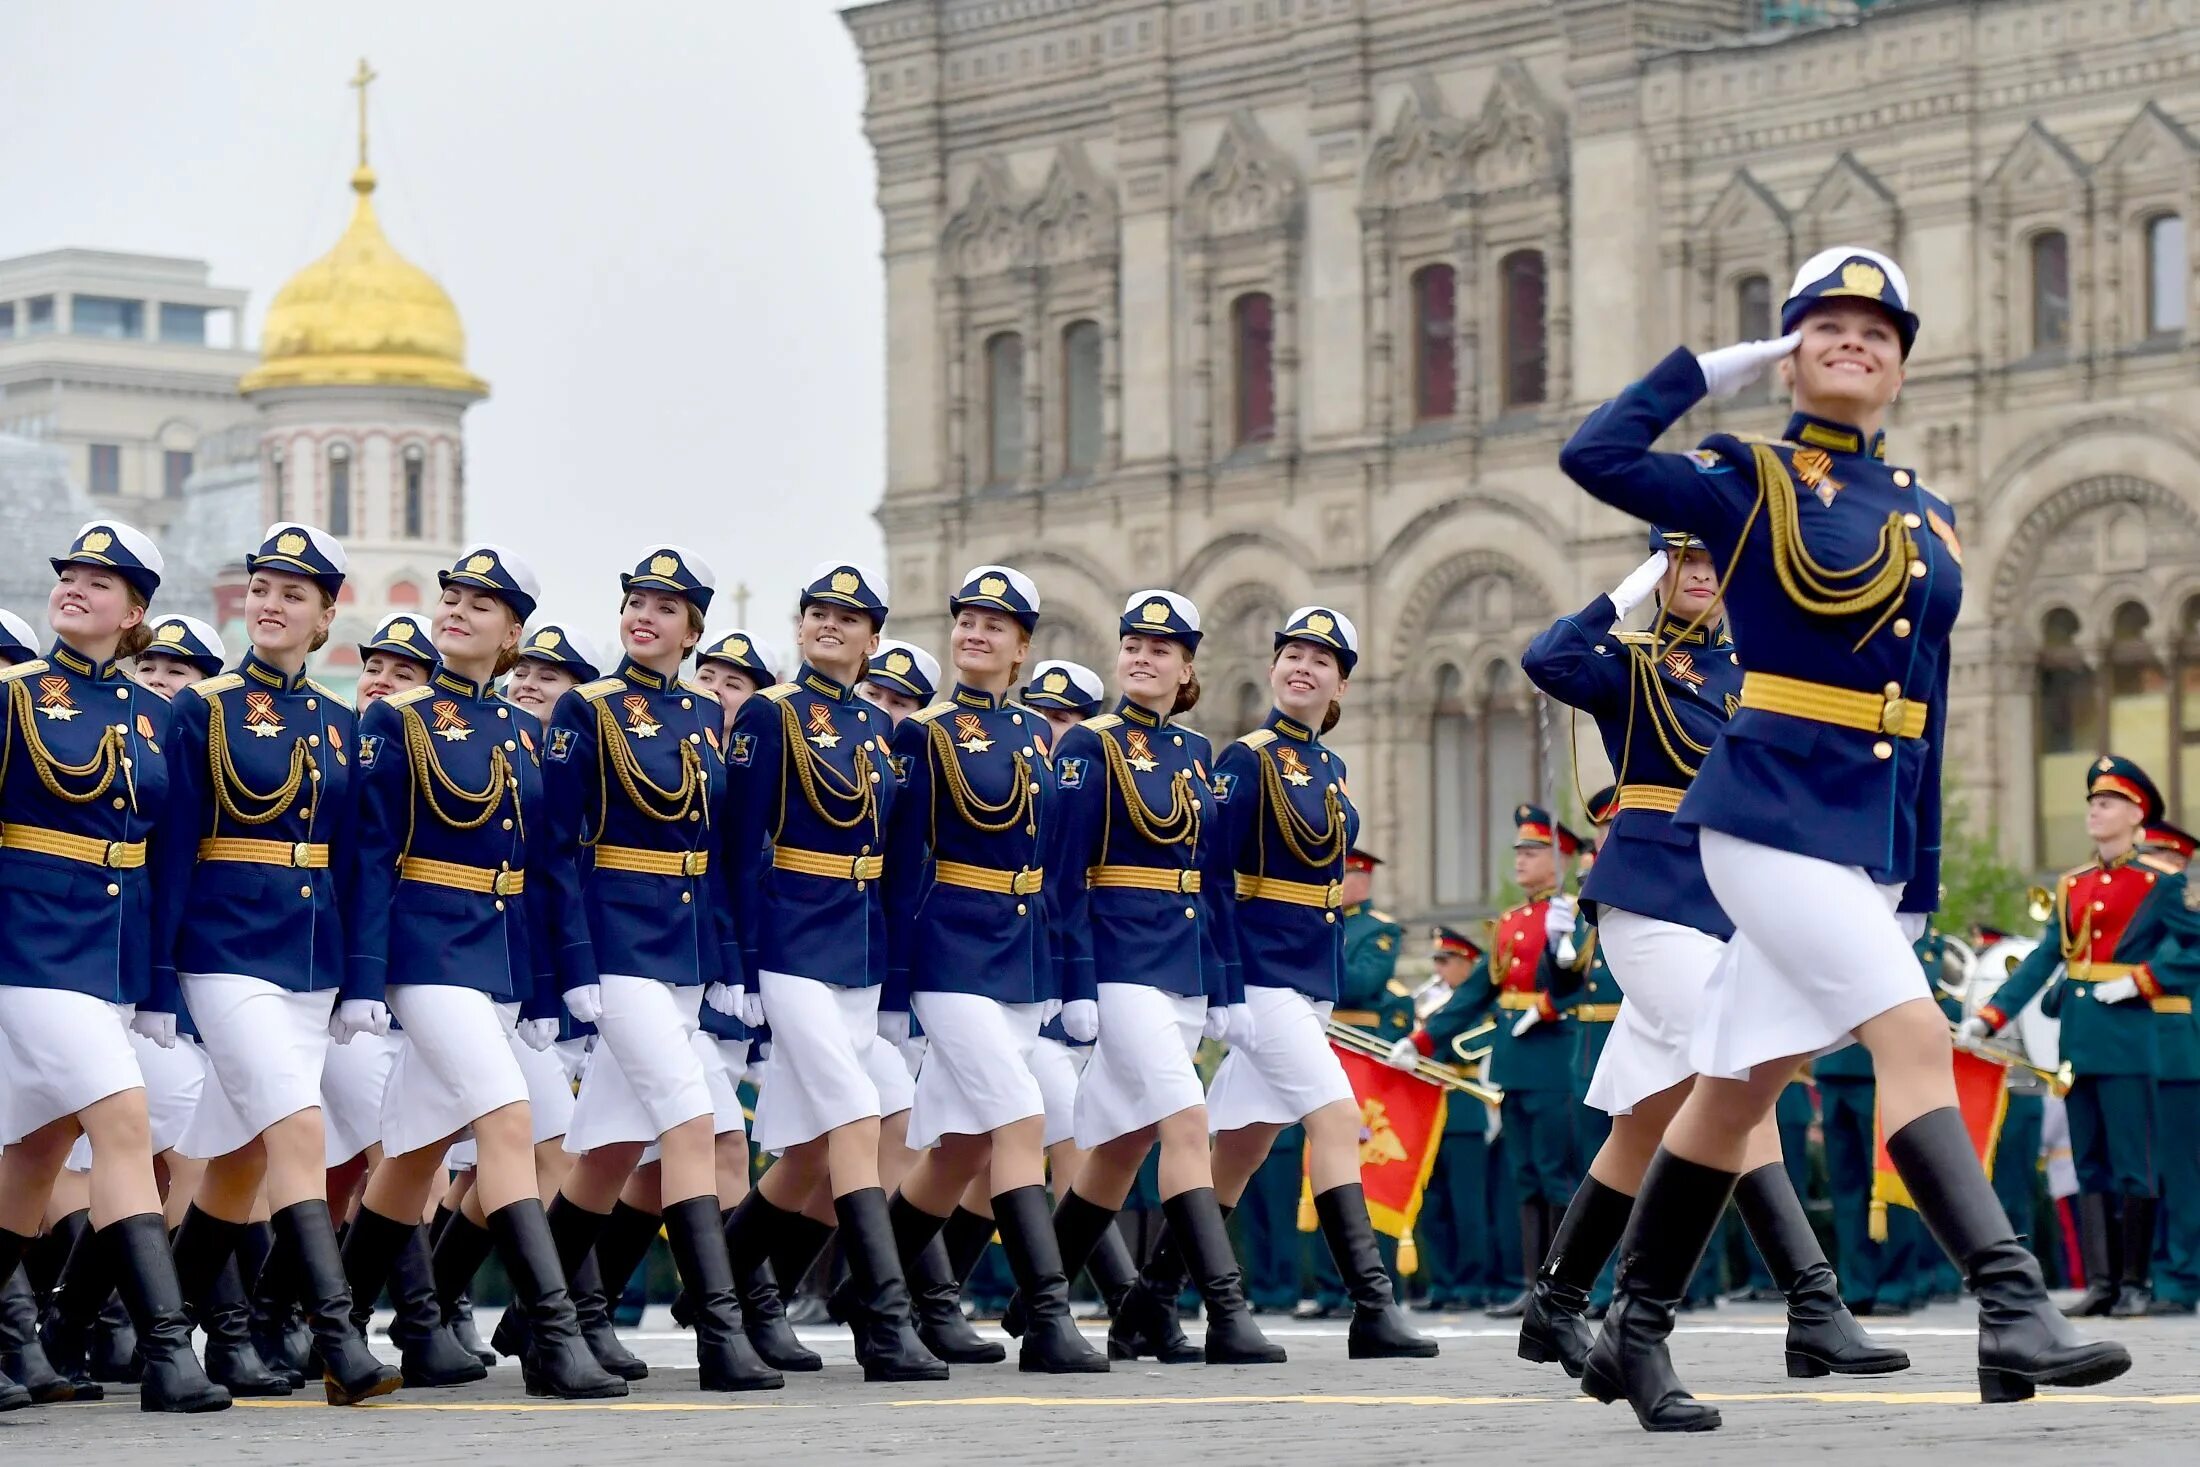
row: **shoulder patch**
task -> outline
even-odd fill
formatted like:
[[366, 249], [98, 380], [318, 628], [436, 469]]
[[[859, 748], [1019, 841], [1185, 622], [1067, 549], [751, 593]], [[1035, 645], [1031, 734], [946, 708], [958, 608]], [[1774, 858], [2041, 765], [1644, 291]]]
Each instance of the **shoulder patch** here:
[[1384, 911], [1370, 907], [1368, 911], [1370, 916], [1380, 922], [1395, 926], [1400, 925], [1394, 917]]
[[929, 724], [957, 706], [952, 699], [936, 702], [908, 716], [908, 721], [924, 724]]
[[791, 682], [776, 684], [760, 690], [758, 695], [774, 703], [782, 702], [798, 690], [798, 685]]
[[1089, 719], [1079, 726], [1097, 732], [1116, 727], [1122, 723], [1120, 716], [1113, 714], [1103, 714]]
[[0, 668], [0, 684], [19, 679], [32, 674], [48, 670], [50, 664], [42, 659], [33, 659], [5, 668]]
[[610, 676], [577, 686], [573, 691], [588, 701], [596, 702], [626, 686], [622, 678]]
[[381, 701], [393, 708], [403, 708], [431, 697], [436, 691], [432, 684], [421, 684], [388, 696]]
[[1235, 742], [1249, 748], [1257, 750], [1273, 742], [1277, 736], [1272, 728], [1263, 728], [1251, 731], [1239, 737]]
[[241, 674], [230, 672], [202, 679], [198, 683], [190, 685], [190, 689], [203, 698], [210, 698], [235, 689], [243, 685], [244, 679]]

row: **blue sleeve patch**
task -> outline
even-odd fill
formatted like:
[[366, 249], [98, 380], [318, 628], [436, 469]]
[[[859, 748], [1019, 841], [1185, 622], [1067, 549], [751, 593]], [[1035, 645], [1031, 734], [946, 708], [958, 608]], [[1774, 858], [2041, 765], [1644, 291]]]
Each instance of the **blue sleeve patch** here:
[[752, 762], [755, 737], [753, 733], [736, 732], [732, 735], [729, 762], [734, 765], [747, 768]]
[[1069, 757], [1060, 759], [1058, 769], [1058, 782], [1061, 788], [1070, 789], [1081, 788], [1088, 761], [1082, 757]]
[[1238, 778], [1235, 773], [1218, 772], [1213, 779], [1213, 793], [1218, 804], [1228, 803]]
[[570, 759], [577, 732], [571, 728], [557, 727], [551, 730], [548, 750], [545, 756], [549, 762], [563, 764]]
[[1723, 457], [1712, 450], [1700, 448], [1687, 455], [1695, 461], [1700, 473], [1721, 473], [1731, 471], [1731, 466]]
[[372, 770], [375, 766], [383, 740], [381, 736], [372, 736], [362, 735], [358, 741], [359, 762], [362, 768]]

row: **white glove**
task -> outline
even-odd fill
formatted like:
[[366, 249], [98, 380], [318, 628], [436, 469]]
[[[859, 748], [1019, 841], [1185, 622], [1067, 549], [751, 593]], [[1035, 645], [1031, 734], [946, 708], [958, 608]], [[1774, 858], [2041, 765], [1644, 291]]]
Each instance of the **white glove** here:
[[1554, 946], [1571, 938], [1576, 928], [1578, 912], [1578, 900], [1570, 894], [1558, 892], [1549, 899], [1545, 920], [1545, 931], [1548, 942]]
[[370, 1000], [342, 1000], [331, 1019], [330, 1034], [338, 1044], [348, 1044], [357, 1036], [364, 1033], [385, 1037], [389, 1031], [391, 1013], [383, 1002]]
[[2094, 999], [2098, 1002], [2110, 1004], [2122, 1003], [2137, 996], [2139, 991], [2136, 979], [2130, 976], [2098, 982], [2092, 990]]
[[1624, 618], [1656, 589], [1665, 575], [1670, 563], [1669, 553], [1662, 549], [1655, 552], [1625, 577], [1609, 596], [1618, 617]]
[[134, 1012], [129, 1024], [130, 1030], [165, 1050], [174, 1048], [177, 1041], [177, 1015], [170, 1013], [140, 1009]]
[[557, 1040], [560, 1026], [555, 1018], [522, 1019], [517, 1023], [516, 1032], [521, 1041], [531, 1050], [538, 1053], [548, 1051]]
[[1255, 1027], [1252, 1011], [1248, 1003], [1231, 1004], [1227, 1009], [1223, 1039], [1231, 1050], [1250, 1049], [1255, 1041]]
[[1898, 926], [1905, 940], [1913, 945], [1923, 938], [1929, 924], [1929, 915], [1922, 913], [1897, 913]]
[[1222, 1042], [1228, 1028], [1228, 1009], [1226, 1005], [1214, 1005], [1207, 1008], [1203, 1029], [1203, 1037], [1210, 1041]]
[[1096, 1040], [1099, 1028], [1099, 1010], [1096, 1000], [1080, 999], [1064, 1003], [1060, 1017], [1065, 1031], [1074, 1042], [1090, 1043]]
[[565, 1007], [578, 1023], [595, 1024], [603, 1015], [602, 987], [598, 984], [586, 984], [564, 992]]
[[1954, 1036], [1960, 1043], [1977, 1044], [1990, 1038], [1995, 1031], [1987, 1020], [1979, 1016], [1972, 1016], [1964, 1019], [1957, 1027]]
[[1416, 1070], [1422, 1056], [1409, 1035], [1395, 1041], [1384, 1058], [1386, 1064], [1403, 1071], [1411, 1072]]
[[723, 983], [713, 983], [706, 988], [704, 1001], [711, 1009], [725, 1017], [739, 1020], [739, 997], [742, 990]]
[[1041, 1002], [1040, 1017], [1041, 1028], [1060, 1016], [1064, 1006], [1063, 1001], [1056, 999], [1048, 999]]
[[910, 1039], [911, 1021], [908, 1011], [894, 1011], [881, 1009], [878, 1014], [876, 1024], [879, 1036], [897, 1047], [906, 1043]]
[[1540, 1008], [1532, 1008], [1523, 1012], [1511, 1027], [1511, 1036], [1518, 1037], [1524, 1035], [1543, 1021], [1543, 1015]]
[[1708, 396], [1715, 399], [1729, 398], [1758, 380], [1773, 363], [1792, 354], [1801, 342], [1800, 331], [1774, 339], [1745, 342], [1698, 355], [1696, 361], [1705, 379]]

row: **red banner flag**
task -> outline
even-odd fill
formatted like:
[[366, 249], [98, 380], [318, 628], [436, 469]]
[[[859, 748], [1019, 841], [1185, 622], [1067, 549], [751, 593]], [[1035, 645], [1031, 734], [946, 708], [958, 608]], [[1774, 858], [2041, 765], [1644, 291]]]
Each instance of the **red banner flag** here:
[[[1361, 1116], [1360, 1158], [1362, 1183], [1371, 1220], [1375, 1228], [1399, 1240], [1410, 1238], [1443, 1133], [1449, 1095], [1445, 1089], [1360, 1052], [1333, 1044], [1359, 1105]], [[1300, 1230], [1314, 1232], [1310, 1181], [1302, 1180]]]
[[[2006, 1067], [1960, 1048], [1953, 1054], [1953, 1073], [1960, 1112], [1978, 1157], [1989, 1178], [2007, 1105]], [[1886, 1212], [1889, 1205], [1915, 1209], [1915, 1204], [1893, 1164], [1887, 1148], [1885, 1132], [1875, 1106], [1875, 1162], [1869, 1230], [1872, 1241], [1885, 1242], [1887, 1234]]]

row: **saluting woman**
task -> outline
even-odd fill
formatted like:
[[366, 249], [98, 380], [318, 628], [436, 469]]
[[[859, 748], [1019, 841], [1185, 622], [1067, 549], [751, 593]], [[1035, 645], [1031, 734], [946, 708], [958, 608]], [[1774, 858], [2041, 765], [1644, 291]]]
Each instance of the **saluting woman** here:
[[[350, 876], [354, 713], [305, 674], [307, 659], [326, 639], [347, 563], [342, 544], [316, 528], [279, 521], [246, 558], [245, 622], [252, 645], [237, 671], [196, 683], [178, 695], [167, 749], [171, 803], [155, 873], [155, 964], [174, 975], [199, 1029], [215, 1084], [202, 1099], [182, 1146], [209, 1163], [173, 1245], [186, 1301], [202, 1305], [233, 1258], [263, 1183], [267, 1189], [278, 1267], [287, 1267], [315, 1340], [330, 1404], [352, 1404], [396, 1390], [401, 1376], [372, 1357], [351, 1319], [351, 1301], [327, 1201], [320, 1103], [321, 1069], [344, 956], [338, 892]], [[288, 1394], [245, 1341], [224, 1349], [233, 1391]]]
[[939, 1300], [941, 1329], [927, 1334], [927, 1346], [955, 1348], [962, 1324], [955, 1276], [944, 1247], [933, 1246], [969, 1183], [988, 1175], [992, 1208], [1026, 1312], [1018, 1367], [1030, 1373], [1105, 1372], [1106, 1356], [1086, 1346], [1069, 1312], [1067, 1283], [1044, 1186], [1045, 1100], [1027, 1060], [1057, 986], [1042, 897], [1053, 781], [1040, 719], [1008, 702], [1040, 613], [1040, 595], [1030, 578], [1008, 566], [982, 565], [968, 572], [948, 602], [956, 683], [948, 696], [901, 722], [894, 737], [895, 761], [904, 778], [888, 838], [889, 987], [903, 989], [928, 1042], [918, 1075], [908, 1139], [923, 1155], [896, 1193], [893, 1217], [897, 1244], [924, 1322], [923, 1300]]
[[[125, 678], [119, 660], [144, 649], [146, 609], [160, 582], [162, 557], [143, 533], [114, 520], [88, 522], [52, 562], [57, 579], [47, 607], [55, 638], [47, 655], [0, 670], [0, 1070], [7, 1075], [0, 1106], [0, 1280], [12, 1275], [39, 1226], [56, 1175], [80, 1133], [92, 1140], [91, 1223], [96, 1231], [79, 1244], [106, 1249], [136, 1329], [143, 1362], [142, 1410], [195, 1412], [227, 1408], [230, 1393], [208, 1379], [194, 1355], [153, 1171], [144, 1081], [127, 1036], [132, 1029], [164, 1047], [175, 1044], [178, 998], [169, 971], [156, 966], [147, 848], [167, 801], [168, 701]], [[23, 1404], [20, 1389], [0, 1383], [0, 1398]]]
[[[2038, 1385], [2091, 1385], [2124, 1373], [2131, 1359], [2119, 1345], [2082, 1342], [2048, 1302], [2037, 1260], [2016, 1238], [1985, 1176], [1956, 1102], [1946, 1018], [1919, 988], [1911, 943], [1938, 899], [1940, 782], [1952, 632], [1961, 598], [1961, 554], [1951, 505], [1884, 460], [1883, 422], [1899, 390], [1918, 324], [1901, 269], [1877, 252], [1843, 246], [1806, 261], [1782, 309], [1783, 338], [1694, 355], [1679, 349], [1583, 424], [1561, 454], [1562, 468], [1593, 495], [1649, 522], [1689, 527], [1728, 571], [1723, 594], [1746, 665], [1738, 707], [1678, 806], [1676, 823], [1698, 831], [1705, 878], [1737, 932], [1706, 988], [1690, 1047], [1698, 1078], [1649, 1165], [1621, 1242], [1617, 1293], [1586, 1367], [1583, 1389], [1607, 1402], [1625, 1395], [1649, 1430], [1704, 1430], [1720, 1419], [1681, 1388], [1665, 1350], [1674, 1310], [1746, 1163], [1749, 1137], [1803, 1060], [1857, 1038], [1872, 1052], [1888, 1152], [1925, 1220], [1979, 1297], [1979, 1386], [1989, 1402], [2028, 1398]], [[1778, 443], [1715, 435], [1694, 455], [1652, 453], [1651, 444], [1702, 398], [1737, 392], [1775, 362], [1795, 409]]]
[[[1208, 1097], [1217, 1193], [1234, 1203], [1284, 1127], [1304, 1123], [1315, 1214], [1354, 1307], [1347, 1342], [1350, 1358], [1428, 1358], [1438, 1354], [1438, 1343], [1408, 1326], [1378, 1252], [1360, 1177], [1361, 1110], [1325, 1030], [1343, 970], [1342, 879], [1359, 824], [1343, 760], [1320, 742], [1336, 722], [1359, 653], [1356, 627], [1331, 607], [1309, 606], [1294, 612], [1276, 632], [1269, 681], [1274, 707], [1262, 726], [1230, 744], [1216, 760], [1206, 862], [1207, 898], [1226, 979], [1229, 1054], [1215, 1074]], [[1171, 1277], [1165, 1296], [1134, 1289], [1132, 1301], [1173, 1300], [1180, 1284]]]
[[[1191, 1056], [1204, 1033], [1220, 1038], [1228, 1010], [1202, 889], [1202, 829], [1210, 798], [1211, 749], [1204, 736], [1174, 721], [1199, 699], [1193, 658], [1201, 637], [1198, 608], [1178, 593], [1155, 589], [1130, 597], [1120, 618], [1116, 709], [1065, 733], [1056, 751], [1055, 772], [1062, 810], [1046, 864], [1063, 874], [1056, 922], [1064, 950], [1064, 1028], [1077, 1041], [1097, 1040], [1079, 1084], [1075, 1140], [1090, 1153], [1056, 1212], [1065, 1271], [1080, 1271], [1119, 1210], [1150, 1147], [1160, 1143], [1159, 1190], [1172, 1236], [1206, 1305], [1207, 1363], [1281, 1363], [1286, 1353], [1266, 1340], [1252, 1318], [1214, 1187], [1204, 1093]], [[1111, 1354], [1183, 1353], [1168, 1338], [1111, 1332]]]
[[[343, 1253], [354, 1293], [369, 1298], [383, 1286], [442, 1174], [445, 1149], [470, 1129], [478, 1149], [477, 1183], [488, 1228], [530, 1323], [523, 1377], [529, 1393], [590, 1398], [625, 1395], [626, 1383], [599, 1368], [580, 1337], [564, 1274], [537, 1190], [526, 1080], [505, 1039], [516, 1022], [536, 1048], [554, 1043], [560, 944], [587, 940], [544, 895], [557, 889], [536, 754], [543, 740], [538, 720], [495, 696], [494, 679], [509, 669], [537, 597], [533, 574], [502, 547], [482, 544], [443, 573], [433, 632], [441, 663], [428, 684], [370, 705], [359, 727], [355, 897], [346, 922], [350, 962], [335, 1021], [338, 1040], [402, 1022], [406, 1040], [384, 1096], [382, 1161], [371, 1177]], [[484, 1230], [454, 1215], [435, 1247], [438, 1293], [447, 1270], [468, 1279], [479, 1259], [470, 1239]]]

